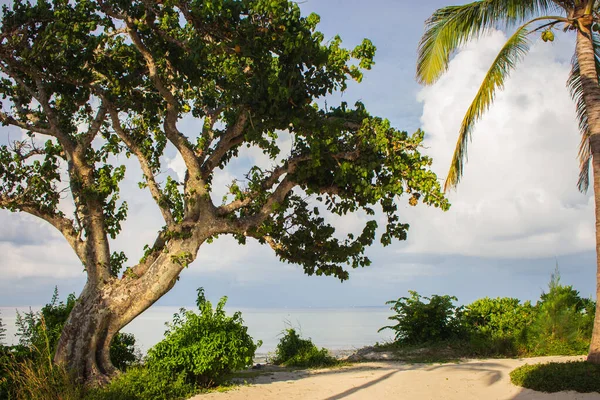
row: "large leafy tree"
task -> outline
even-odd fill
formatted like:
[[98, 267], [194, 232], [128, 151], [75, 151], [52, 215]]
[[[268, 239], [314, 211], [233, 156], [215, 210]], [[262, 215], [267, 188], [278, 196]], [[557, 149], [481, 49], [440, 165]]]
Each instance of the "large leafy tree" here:
[[[459, 46], [484, 34], [497, 27], [504, 27], [514, 31], [499, 52], [489, 69], [461, 124], [459, 135], [444, 190], [455, 187], [463, 174], [463, 165], [467, 155], [467, 147], [475, 123], [493, 102], [496, 90], [501, 89], [510, 72], [530, 48], [532, 34], [539, 33], [544, 41], [554, 41], [555, 32], [562, 31], [576, 35], [576, 44], [571, 73], [567, 83], [576, 104], [580, 130], [582, 135], [579, 156], [581, 170], [578, 183], [579, 190], [586, 192], [589, 184], [589, 169], [592, 164], [593, 183], [595, 198], [597, 264], [597, 297], [600, 298], [600, 90], [597, 67], [600, 60], [600, 37], [598, 33], [598, 1], [592, 0], [482, 0], [463, 5], [445, 7], [438, 10], [427, 20], [424, 34], [419, 44], [417, 66], [417, 79], [424, 84], [433, 84], [447, 69], [450, 57]], [[597, 308], [592, 340], [588, 360], [600, 364], [600, 308]]]
[[[40, 0], [33, 4], [18, 0], [3, 12], [0, 40], [0, 89], [3, 99], [0, 119], [4, 125], [23, 129], [26, 138], [0, 147], [0, 208], [29, 213], [50, 223], [63, 235], [83, 264], [88, 279], [63, 329], [55, 357], [87, 380], [105, 381], [114, 371], [108, 348], [116, 333], [173, 287], [183, 269], [195, 259], [200, 247], [220, 235], [233, 235], [242, 244], [249, 238], [270, 246], [282, 261], [299, 264], [307, 274], [330, 275], [347, 280], [349, 269], [370, 265], [363, 251], [378, 237], [385, 246], [395, 239], [405, 239], [408, 226], [399, 221], [397, 197], [406, 192], [411, 206], [420, 201], [446, 209], [448, 205], [435, 175], [429, 169], [432, 160], [418, 152], [424, 133], [409, 134], [392, 128], [387, 120], [370, 115], [363, 105], [322, 108], [316, 100], [347, 87], [348, 79], [361, 80], [363, 71], [372, 67], [375, 48], [367, 39], [351, 51], [342, 47], [339, 36], [326, 41], [317, 29], [318, 15], [302, 17], [296, 4], [286, 0]], [[140, 187], [150, 192], [165, 222], [139, 262], [128, 262], [125, 254], [111, 250], [127, 214], [127, 203], [118, 197], [125, 172], [122, 157], [136, 158], [143, 177]], [[272, 169], [250, 166], [245, 178], [232, 184], [223, 203], [213, 203], [214, 174], [228, 165], [246, 145], [258, 147], [273, 160]], [[360, 232], [340, 238], [319, 211], [342, 215], [362, 210], [372, 217]], [[182, 181], [160, 175], [165, 149], [170, 147], [180, 154], [187, 170]], [[290, 134], [294, 146], [289, 154], [281, 155], [275, 138]], [[181, 131], [182, 119], [196, 122], [192, 130]], [[67, 213], [61, 205], [72, 200], [75, 212]], [[377, 218], [386, 222], [377, 235]]]

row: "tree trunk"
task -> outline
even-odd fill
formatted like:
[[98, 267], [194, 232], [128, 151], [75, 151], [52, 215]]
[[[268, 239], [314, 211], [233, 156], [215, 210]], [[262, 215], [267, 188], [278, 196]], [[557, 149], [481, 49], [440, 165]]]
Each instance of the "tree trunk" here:
[[107, 282], [92, 283], [89, 279], [77, 301], [63, 329], [58, 343], [54, 361], [72, 371], [84, 382], [94, 384], [104, 384], [117, 372], [110, 359], [110, 344], [115, 335], [125, 326], [170, 290], [174, 285], [186, 264], [173, 255], [184, 254], [189, 255], [189, 260], [195, 259], [200, 245], [208, 235], [201, 237], [197, 233], [186, 240], [169, 242], [169, 251], [160, 251], [146, 266], [139, 265], [138, 276], [134, 271], [120, 279], [112, 278]]
[[116, 370], [110, 359], [110, 344], [112, 339], [122, 326], [117, 323], [119, 312], [124, 311], [109, 298], [103, 298], [99, 290], [88, 283], [76, 303], [62, 331], [55, 356], [55, 362], [65, 366], [84, 380], [102, 384], [107, 382], [109, 378], [115, 374]]
[[[596, 252], [597, 260], [596, 283], [596, 300], [600, 299], [600, 135], [593, 135], [590, 139], [593, 156], [592, 163], [594, 187], [595, 210], [596, 226]], [[587, 359], [589, 363], [600, 364], [600, 306], [597, 306], [596, 309], [593, 329], [589, 352]]]
[[[583, 95], [587, 112], [592, 158], [592, 171], [595, 205], [597, 270], [596, 275], [596, 300], [600, 299], [600, 86], [598, 82], [598, 74], [596, 70], [594, 49], [591, 34], [592, 19], [590, 15], [579, 18], [579, 28], [577, 36], [576, 53], [579, 64]], [[596, 364], [600, 364], [600, 307], [597, 307], [595, 317], [591, 343], [587, 360]]]

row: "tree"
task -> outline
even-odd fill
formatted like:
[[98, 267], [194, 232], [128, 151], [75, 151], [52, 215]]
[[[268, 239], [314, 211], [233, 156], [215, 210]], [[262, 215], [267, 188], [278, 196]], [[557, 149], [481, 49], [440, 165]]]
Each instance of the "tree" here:
[[[61, 333], [55, 358], [89, 381], [106, 381], [115, 371], [107, 351], [116, 333], [174, 286], [182, 270], [196, 258], [200, 246], [220, 235], [233, 235], [242, 245], [249, 238], [270, 246], [280, 260], [301, 265], [308, 275], [332, 275], [344, 281], [349, 276], [346, 266], [356, 268], [371, 264], [363, 252], [377, 238], [385, 245], [406, 238], [408, 225], [399, 222], [397, 196], [407, 193], [411, 206], [421, 202], [445, 209], [449, 207], [434, 173], [430, 171], [431, 159], [419, 153], [423, 132], [410, 135], [392, 128], [387, 120], [370, 115], [362, 104], [322, 108], [316, 100], [346, 87], [349, 79], [362, 80], [362, 72], [372, 67], [375, 48], [367, 39], [351, 50], [344, 49], [338, 36], [327, 42], [317, 29], [318, 15], [302, 17], [298, 5], [286, 0], [140, 0], [136, 1], [98, 0], [39, 0], [35, 5], [16, 0], [11, 9], [4, 7], [0, 37], [0, 91], [4, 98], [0, 115], [3, 124], [23, 129], [28, 138], [0, 147], [0, 206], [11, 211], [25, 212], [45, 220], [60, 231], [84, 265], [87, 281]], [[136, 158], [143, 176], [140, 187], [150, 192], [165, 222], [139, 262], [128, 263], [125, 253], [111, 251], [111, 241], [118, 238], [128, 205], [119, 198], [120, 185], [126, 172], [116, 155]], [[234, 181], [221, 205], [212, 201], [215, 172], [227, 166], [246, 145], [259, 148], [274, 161], [271, 170], [251, 166], [243, 181]], [[340, 239], [321, 212], [343, 215], [361, 210], [374, 217], [358, 233]], [[183, 180], [160, 176], [162, 156], [168, 146], [180, 153], [187, 170]], [[281, 156], [276, 137], [289, 134], [293, 139], [291, 154]], [[194, 131], [181, 131], [181, 119], [195, 120]], [[61, 206], [70, 199], [75, 210], [71, 216]], [[385, 226], [378, 235], [376, 218], [385, 219]], [[383, 213], [375, 218], [376, 207]]]
[[[576, 47], [570, 76], [567, 83], [576, 105], [582, 139], [579, 152], [580, 168], [578, 187], [584, 193], [589, 186], [589, 168], [591, 162], [595, 200], [597, 269], [597, 297], [600, 298], [600, 87], [598, 83], [598, 64], [600, 60], [600, 46], [598, 6], [596, 0], [485, 0], [457, 6], [450, 6], [439, 9], [427, 20], [424, 34], [419, 44], [417, 66], [417, 78], [420, 83], [433, 84], [447, 69], [451, 54], [461, 45], [497, 27], [513, 28], [520, 23], [496, 56], [462, 122], [457, 143], [444, 187], [445, 191], [456, 186], [461, 178], [469, 140], [475, 123], [490, 106], [497, 89], [501, 89], [510, 72], [529, 49], [531, 33], [541, 32], [541, 38], [545, 41], [554, 41], [554, 32], [560, 29], [576, 33]], [[588, 361], [600, 364], [600, 309], [597, 309]]]

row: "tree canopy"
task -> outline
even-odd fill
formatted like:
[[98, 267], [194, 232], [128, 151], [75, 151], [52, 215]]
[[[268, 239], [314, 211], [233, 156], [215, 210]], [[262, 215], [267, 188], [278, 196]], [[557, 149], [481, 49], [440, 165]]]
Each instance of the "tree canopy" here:
[[[0, 88], [3, 98], [2, 123], [22, 128], [31, 137], [51, 137], [42, 147], [27, 139], [0, 148], [1, 206], [12, 211], [25, 211], [45, 219], [61, 231], [79, 254], [95, 230], [115, 239], [127, 214], [127, 203], [119, 199], [119, 186], [126, 168], [113, 162], [117, 154], [138, 158], [145, 179], [140, 185], [150, 190], [163, 216], [166, 226], [149, 255], [163, 247], [169, 236], [180, 234], [206, 212], [228, 223], [214, 233], [233, 233], [241, 240], [249, 236], [270, 243], [281, 259], [302, 264], [307, 272], [348, 276], [339, 266], [348, 260], [354, 268], [369, 263], [361, 254], [374, 239], [376, 223], [371, 220], [357, 237], [341, 241], [333, 238], [333, 228], [309, 206], [304, 194], [313, 195], [332, 212], [340, 215], [363, 208], [372, 215], [372, 204], [380, 203], [387, 217], [387, 227], [381, 239], [387, 245], [394, 238], [404, 239], [407, 226], [399, 222], [394, 196], [405, 192], [428, 203], [444, 207], [448, 205], [438, 191], [436, 177], [427, 168], [431, 161], [416, 151], [424, 135], [419, 132], [412, 136], [392, 128], [388, 121], [370, 116], [362, 104], [321, 109], [314, 100], [347, 87], [347, 79], [362, 80], [362, 70], [372, 68], [375, 48], [367, 39], [350, 51], [342, 48], [339, 36], [327, 42], [316, 28], [319, 16], [301, 17], [298, 5], [285, 1], [84, 1], [15, 2], [12, 9], [4, 8], [0, 51], [2, 76]], [[209, 202], [214, 171], [227, 165], [243, 145], [257, 146], [280, 164], [269, 172], [251, 167], [242, 185], [232, 184], [230, 198], [219, 205]], [[157, 178], [167, 143], [173, 144], [182, 155], [188, 171], [183, 183], [170, 178], [161, 182]], [[77, 211], [72, 220], [58, 209], [63, 190], [61, 170], [67, 165], [70, 189]], [[294, 136], [293, 154], [280, 160], [276, 139], [284, 130]], [[190, 115], [198, 121], [194, 132], [181, 132], [176, 124]], [[124, 255], [103, 255], [114, 277]], [[304, 251], [308, 243], [312, 251]]]

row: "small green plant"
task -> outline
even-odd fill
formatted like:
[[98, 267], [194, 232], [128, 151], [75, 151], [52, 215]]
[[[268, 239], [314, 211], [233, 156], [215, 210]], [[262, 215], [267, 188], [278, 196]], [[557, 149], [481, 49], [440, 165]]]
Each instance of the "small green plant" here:
[[178, 379], [182, 378], [186, 383], [203, 387], [211, 387], [221, 382], [229, 373], [252, 365], [254, 354], [261, 342], [255, 343], [248, 333], [240, 312], [236, 312], [230, 317], [225, 314], [224, 307], [228, 297], [222, 297], [214, 311], [210, 302], [206, 300], [203, 289], [199, 288], [198, 293], [197, 304], [200, 314], [183, 309], [175, 315], [173, 321], [169, 326], [164, 339], [149, 350], [146, 364], [149, 370], [169, 374]]
[[[435, 295], [428, 297], [420, 296], [416, 291], [409, 291], [411, 297], [404, 297], [386, 302], [396, 314], [387, 318], [397, 323], [394, 325], [379, 328], [379, 332], [386, 329], [395, 331], [395, 341], [402, 344], [415, 344], [440, 341], [450, 339], [458, 335], [460, 330], [459, 320], [457, 316], [462, 309], [453, 304], [458, 298], [446, 295], [441, 296]], [[428, 300], [424, 303], [421, 299]]]
[[332, 366], [338, 364], [338, 360], [331, 356], [325, 348], [318, 349], [310, 339], [301, 338], [294, 328], [289, 328], [285, 330], [278, 344], [273, 362], [275, 364], [295, 367], [312, 368]]
[[592, 364], [585, 361], [580, 361], [576, 362], [538, 364], [532, 365], [526, 364], [512, 371], [510, 375], [512, 383], [516, 385], [538, 391], [545, 392], [574, 391], [583, 393], [596, 392], [600, 392], [600, 365]]

